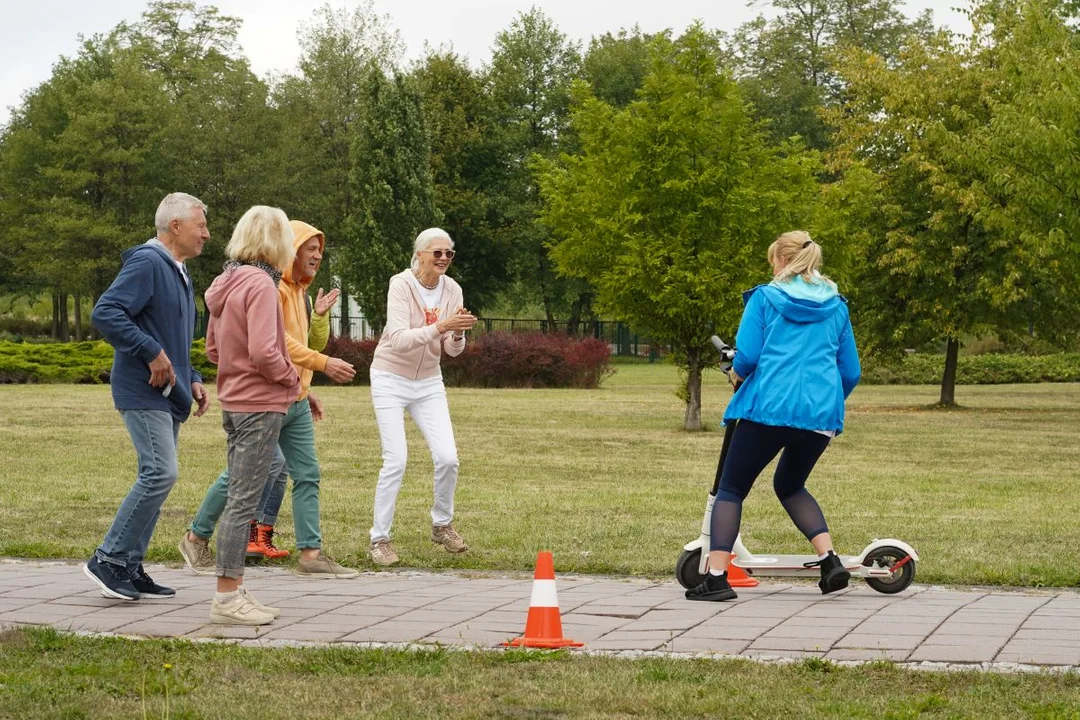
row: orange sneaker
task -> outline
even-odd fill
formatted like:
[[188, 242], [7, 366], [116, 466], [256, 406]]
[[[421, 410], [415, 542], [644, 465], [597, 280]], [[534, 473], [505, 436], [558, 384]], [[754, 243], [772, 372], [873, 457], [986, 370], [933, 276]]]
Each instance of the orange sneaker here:
[[274, 527], [270, 525], [257, 524], [257, 539], [265, 558], [270, 559], [277, 559], [289, 557], [290, 553], [288, 550], [277, 548], [273, 543]]
[[253, 520], [250, 523], [249, 542], [246, 551], [247, 558], [260, 558], [265, 557], [264, 549], [259, 541], [257, 521]]

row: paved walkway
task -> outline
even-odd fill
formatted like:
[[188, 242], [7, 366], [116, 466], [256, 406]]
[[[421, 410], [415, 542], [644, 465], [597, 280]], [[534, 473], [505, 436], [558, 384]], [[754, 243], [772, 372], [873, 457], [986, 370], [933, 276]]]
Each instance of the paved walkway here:
[[[677, 583], [567, 575], [557, 581], [565, 637], [584, 642], [591, 651], [645, 651], [681, 654], [786, 658], [817, 657], [840, 661], [891, 660], [912, 665], [969, 664], [1013, 670], [1019, 665], [1080, 667], [1080, 594], [1073, 592], [1015, 592], [915, 586], [896, 596], [879, 595], [860, 581], [844, 592], [822, 597], [815, 586], [765, 581], [757, 588], [739, 590], [739, 600], [727, 603], [686, 602]], [[428, 643], [491, 648], [523, 631], [533, 581], [526, 575], [402, 572], [367, 573], [352, 581], [302, 580], [279, 569], [249, 568], [246, 583], [262, 602], [282, 608], [283, 616], [263, 629], [209, 625], [207, 617], [214, 579], [163, 566], [147, 568], [155, 580], [178, 589], [176, 598], [127, 602], [104, 599], [76, 564], [0, 560], [0, 624], [42, 624], [75, 631], [135, 636], [238, 639], [245, 644], [348, 643]]]

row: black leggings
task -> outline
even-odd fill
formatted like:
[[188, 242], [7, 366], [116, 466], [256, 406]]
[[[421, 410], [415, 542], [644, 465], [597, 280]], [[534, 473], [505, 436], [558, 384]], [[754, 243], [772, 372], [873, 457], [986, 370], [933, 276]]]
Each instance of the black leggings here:
[[830, 442], [829, 436], [807, 430], [766, 425], [742, 419], [736, 427], [722, 470], [721, 480], [712, 511], [710, 549], [731, 552], [740, 529], [742, 504], [761, 471], [782, 451], [774, 476], [774, 490], [791, 519], [808, 540], [828, 530], [824, 516], [816, 501], [805, 488], [805, 483], [817, 461]]

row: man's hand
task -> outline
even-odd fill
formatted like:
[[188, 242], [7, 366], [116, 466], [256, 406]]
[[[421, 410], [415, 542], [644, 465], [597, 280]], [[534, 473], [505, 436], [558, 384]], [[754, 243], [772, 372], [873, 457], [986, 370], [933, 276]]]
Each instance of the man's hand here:
[[340, 289], [334, 288], [328, 293], [324, 295], [324, 291], [321, 287], [318, 291], [316, 299], [314, 303], [314, 311], [317, 315], [322, 316], [326, 314], [333, 306], [340, 294]]
[[192, 397], [197, 402], [198, 406], [194, 413], [194, 417], [200, 417], [209, 409], [210, 400], [208, 392], [202, 383], [194, 382], [191, 386]]
[[321, 400], [313, 393], [309, 391], [308, 397], [312, 419], [315, 422], [319, 421], [324, 418], [324, 408]]
[[353, 365], [345, 361], [338, 358], [330, 357], [327, 361], [325, 368], [323, 372], [332, 380], [337, 383], [345, 383], [351, 381], [354, 377], [356, 372]]
[[172, 363], [163, 349], [159, 354], [149, 365], [151, 372], [149, 383], [152, 387], [162, 388], [166, 385], [175, 385], [176, 378]]

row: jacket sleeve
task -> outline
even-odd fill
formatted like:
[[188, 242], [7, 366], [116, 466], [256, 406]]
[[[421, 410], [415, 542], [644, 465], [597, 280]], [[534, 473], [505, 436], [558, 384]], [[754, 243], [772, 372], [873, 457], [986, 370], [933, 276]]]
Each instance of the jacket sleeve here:
[[734, 370], [741, 378], [746, 378], [757, 368], [764, 341], [764, 329], [763, 298], [760, 290], [751, 294], [748, 300], [742, 316], [736, 338], [736, 347], [737, 351], [733, 363]]
[[94, 325], [116, 351], [137, 357], [149, 365], [161, 352], [162, 348], [159, 342], [139, 328], [134, 319], [149, 303], [154, 293], [154, 265], [146, 253], [138, 252], [123, 265], [120, 272], [106, 292], [102, 294], [95, 305], [91, 318]]
[[[306, 336], [303, 343], [286, 331], [286, 344], [291, 362], [298, 367], [312, 371], [324, 372], [328, 357], [309, 347], [309, 340]], [[277, 290], [279, 302], [283, 313], [292, 313], [293, 303], [297, 301], [295, 295], [290, 298], [290, 292], [283, 281]], [[298, 312], [307, 313], [306, 305], [302, 305]], [[288, 329], [288, 323], [286, 319], [286, 326]], [[301, 297], [300, 302], [304, 302]]]
[[330, 324], [329, 313], [320, 316], [312, 310], [310, 316], [310, 320], [308, 340], [308, 348], [316, 352], [322, 352], [325, 348], [328, 342], [330, 330]]
[[841, 378], [844, 398], [847, 399], [861, 378], [861, 365], [851, 326], [850, 316], [846, 320], [844, 329], [841, 334], [837, 356], [837, 363]]
[[270, 381], [288, 387], [292, 387], [298, 383], [297, 375], [288, 359], [282, 355], [278, 347], [278, 317], [281, 312], [277, 293], [271, 285], [260, 284], [247, 295], [245, 309], [248, 339], [248, 353], [258, 372]]
[[411, 328], [411, 314], [409, 308], [410, 297], [408, 288], [403, 281], [392, 279], [388, 290], [387, 311], [387, 320], [383, 335], [388, 339], [392, 351], [404, 351], [427, 344], [438, 337], [439, 333], [436, 323], [418, 328]]
[[[443, 334], [441, 343], [443, 352], [452, 357], [459, 356], [464, 351], [466, 344], [466, 339], [463, 332], [461, 340], [454, 340], [454, 332], [448, 332]], [[463, 297], [459, 289], [449, 304], [452, 312], [456, 312], [458, 308], [463, 307]]]

